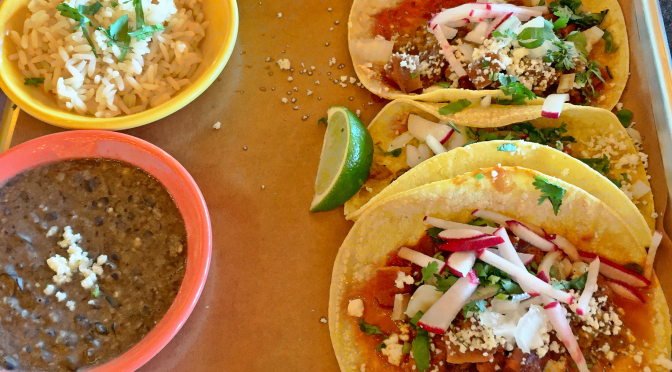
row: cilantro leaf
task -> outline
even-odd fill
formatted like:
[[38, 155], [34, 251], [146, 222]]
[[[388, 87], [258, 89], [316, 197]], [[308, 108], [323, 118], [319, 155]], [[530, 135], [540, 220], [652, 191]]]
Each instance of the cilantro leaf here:
[[[573, 70], [576, 66], [574, 60], [575, 52], [576, 48], [570, 48], [569, 44], [559, 41], [557, 41], [552, 44], [557, 48], [557, 50], [549, 49], [547, 53], [543, 58], [544, 62], [552, 63], [556, 69], [565, 71], [568, 70]], [[581, 54], [579, 59], [585, 59]]]
[[419, 285], [428, 280], [432, 278], [434, 274], [438, 273], [439, 269], [438, 264], [438, 262], [434, 261], [430, 263], [427, 266], [422, 268], [421, 273], [422, 271], [422, 279], [414, 284]]
[[431, 238], [432, 236], [433, 241], [437, 243], [442, 243], [445, 241], [444, 240], [438, 237], [438, 234], [444, 230], [442, 229], [437, 227], [433, 227], [428, 229], [427, 228], [426, 232]]
[[517, 148], [515, 144], [507, 143], [505, 144], [501, 144], [497, 147], [497, 151], [510, 152], [514, 152], [518, 149]]
[[531, 100], [537, 97], [535, 94], [521, 83], [517, 81], [517, 77], [510, 76], [503, 74], [498, 74], [497, 78], [501, 85], [500, 88], [504, 94], [511, 97], [511, 99], [497, 99], [497, 104], [507, 105], [511, 104], [516, 105], [524, 104], [525, 99]]
[[372, 325], [365, 322], [364, 319], [360, 318], [359, 321], [359, 328], [368, 335], [383, 334], [384, 334], [380, 329], [378, 326]]
[[98, 297], [100, 293], [100, 289], [98, 285], [97, 286], [96, 284], [91, 293], [93, 297], [96, 298]]
[[605, 52], [610, 54], [616, 52], [619, 48], [614, 44], [614, 40], [613, 36], [610, 31], [607, 30], [607, 29], [603, 29], [604, 33], [601, 38], [605, 40]]
[[95, 15], [102, 8], [102, 4], [98, 1], [97, 2], [91, 5], [79, 5], [78, 8], [80, 14], [87, 15]]
[[442, 292], [446, 292], [456, 283], [459, 278], [455, 276], [451, 275], [446, 278], [442, 278], [444, 277], [438, 275], [433, 276], [436, 278], [437, 282], [436, 286], [436, 290]]
[[375, 350], [381, 350], [387, 346], [385, 343], [385, 342], [387, 339], [387, 338], [385, 339], [379, 344], [375, 347]]
[[631, 110], [624, 109], [617, 112], [616, 115], [619, 120], [623, 126], [623, 127], [627, 128], [629, 127], [633, 117], [633, 114]]
[[500, 280], [502, 287], [507, 293], [512, 295], [521, 294], [525, 293], [520, 286], [516, 283], [509, 279], [504, 279]]
[[461, 134], [462, 133], [456, 126], [452, 121], [448, 121], [448, 125], [456, 132]]
[[560, 18], [568, 18], [568, 24], [576, 24], [581, 29], [586, 29], [598, 25], [602, 22], [608, 11], [607, 9], [599, 13], [584, 12], [579, 9], [582, 4], [581, 0], [562, 0], [558, 1], [554, 1], [549, 4], [549, 11]]
[[565, 280], [553, 281], [552, 286], [558, 289], [565, 290], [573, 289], [574, 290], [583, 290], [585, 287], [588, 273], [586, 272], [581, 276], [573, 279], [569, 281]]
[[484, 175], [481, 173], [479, 173], [475, 175], [475, 178], [478, 180], [480, 180], [484, 178]]
[[158, 25], [154, 25], [150, 26], [144, 25], [143, 26], [142, 28], [135, 31], [129, 33], [129, 36], [134, 37], [138, 40], [144, 40], [146, 39], [148, 35], [150, 35], [155, 32], [165, 30], [164, 26]]
[[564, 197], [566, 190], [560, 186], [547, 180], [546, 178], [540, 176], [534, 175], [535, 180], [533, 183], [536, 189], [540, 190], [542, 192], [538, 204], [541, 205], [547, 198], [551, 203], [556, 216], [562, 203], [562, 198]]
[[390, 151], [386, 151], [381, 148], [380, 146], [375, 146], [384, 154], [382, 155], [388, 156], [397, 157], [401, 154], [402, 150], [402, 148], [397, 148]]
[[461, 99], [457, 101], [450, 103], [445, 106], [441, 107], [439, 110], [439, 114], [442, 115], [447, 115], [454, 114], [461, 111], [471, 105], [471, 101], [470, 101], [466, 99]]
[[135, 25], [136, 29], [142, 29], [145, 25], [144, 15], [144, 11], [142, 5], [142, 0], [132, 0], [134, 7], [136, 15], [136, 23]]
[[478, 226], [485, 226], [494, 227], [494, 228], [498, 227], [495, 223], [489, 220], [479, 217], [478, 217], [468, 222], [469, 225]]
[[414, 329], [416, 330], [420, 329], [417, 324], [420, 319], [424, 314], [424, 312], [420, 310], [410, 319], [410, 321], [409, 322]]
[[323, 117], [317, 120], [319, 121], [316, 123], [321, 124], [328, 125], [328, 121], [326, 117]]
[[478, 300], [480, 301], [472, 301], [463, 307], [463, 315], [466, 319], [468, 312], [476, 313], [485, 311], [486, 309], [487, 302], [483, 300]]
[[569, 33], [565, 39], [565, 40], [573, 43], [575, 48], [583, 57], [587, 57], [589, 53], [588, 54], [587, 47], [587, 39], [583, 33], [576, 31]]
[[616, 179], [608, 178], [611, 182], [619, 188], [621, 188], [623, 183], [623, 182], [627, 182], [629, 179], [629, 177], [627, 173], [621, 173], [621, 175], [622, 179]]
[[610, 169], [610, 162], [609, 158], [604, 154], [602, 158], [575, 158], [588, 165], [595, 170], [601, 174], [604, 175], [608, 174]]
[[411, 352], [412, 348], [412, 344], [407, 342], [405, 342], [402, 348], [402, 354], [409, 354]]
[[534, 49], [540, 47], [545, 41], [557, 39], [557, 37], [553, 31], [554, 26], [550, 22], [546, 21], [544, 23], [544, 27], [530, 27], [526, 28], [517, 35], [517, 38], [520, 46], [522, 46], [528, 49]]
[[97, 59], [98, 55], [95, 46], [91, 38], [88, 30], [87, 23], [91, 23], [90, 19], [85, 16], [82, 12], [96, 12], [101, 8], [97, 6], [97, 11], [95, 4], [87, 7], [80, 5], [77, 9], [73, 8], [66, 3], [60, 3], [56, 8], [62, 16], [72, 19], [79, 22], [79, 23], [75, 25], [75, 28], [81, 27], [82, 32], [88, 43], [91, 47], [94, 55]]
[[428, 332], [424, 330], [420, 329], [417, 332], [416, 338], [412, 342], [413, 356], [415, 360], [416, 366], [419, 371], [425, 371], [429, 370], [431, 357], [430, 355], [429, 338]]
[[44, 83], [44, 81], [45, 79], [41, 77], [36, 77], [38, 78], [25, 78], [24, 81], [24, 85], [32, 86], [36, 86], [36, 87], [40, 84]]

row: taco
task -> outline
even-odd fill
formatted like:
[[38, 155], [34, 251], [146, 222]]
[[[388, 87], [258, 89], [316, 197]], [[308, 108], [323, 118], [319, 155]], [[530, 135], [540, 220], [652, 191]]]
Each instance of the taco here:
[[[626, 131], [615, 116], [606, 110], [568, 105], [557, 120], [541, 118], [539, 106], [526, 106], [524, 110], [518, 110], [516, 115], [484, 116], [468, 108], [454, 115], [443, 116], [438, 113], [442, 104], [428, 103], [406, 100], [396, 100], [386, 106], [368, 127], [375, 147], [373, 161], [369, 177], [358, 193], [346, 203], [344, 211], [347, 219], [356, 219], [374, 202], [396, 193], [439, 180], [451, 178], [475, 168], [501, 165], [518, 165], [537, 170], [565, 180], [584, 189], [616, 210], [632, 229], [640, 244], [647, 245], [655, 224], [655, 213], [652, 195], [645, 166], [646, 156], [634, 146], [628, 133], [639, 139], [637, 132], [630, 128]], [[425, 141], [431, 131], [443, 145], [433, 146], [436, 153], [446, 150], [453, 150], [436, 156]], [[530, 143], [513, 142], [507, 143], [498, 141], [522, 140]]]
[[662, 371], [669, 363], [669, 343], [672, 332], [668, 307], [657, 278], [646, 265], [648, 279], [635, 271], [652, 257], [657, 247], [652, 244], [649, 257], [616, 212], [605, 204], [579, 188], [558, 179], [524, 168], [505, 166], [477, 169], [452, 179], [435, 182], [386, 198], [367, 210], [355, 224], [340, 249], [335, 261], [330, 292], [329, 315], [330, 334], [341, 371], [504, 371]]
[[520, 104], [527, 100], [559, 93], [568, 95], [569, 102], [611, 109], [618, 103], [629, 76], [629, 49], [623, 13], [617, 0], [512, 0], [474, 1], [462, 0], [355, 0], [350, 13], [348, 40], [354, 67], [360, 80], [372, 93], [388, 99], [407, 98], [425, 101], [440, 102], [464, 98], [491, 97], [494, 104]]

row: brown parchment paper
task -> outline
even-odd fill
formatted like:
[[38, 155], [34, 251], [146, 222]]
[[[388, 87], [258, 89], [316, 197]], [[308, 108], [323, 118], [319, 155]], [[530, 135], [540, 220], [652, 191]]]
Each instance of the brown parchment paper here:
[[[241, 0], [239, 4], [241, 24], [236, 48], [227, 67], [212, 87], [186, 108], [161, 121], [125, 132], [157, 144], [182, 163], [198, 183], [207, 201], [212, 220], [214, 243], [211, 269], [203, 294], [191, 317], [170, 344], [141, 370], [152, 371], [338, 371], [326, 325], [319, 320], [327, 315], [330, 278], [336, 252], [351, 226], [344, 218], [342, 208], [318, 214], [308, 214], [325, 126], [316, 123], [330, 105], [343, 105], [359, 111], [366, 125], [384, 104], [373, 100], [369, 92], [349, 83], [355, 75], [347, 49], [346, 30], [350, 1], [286, 0]], [[639, 55], [633, 6], [622, 1], [629, 28], [632, 53], [631, 77], [623, 99], [624, 107], [633, 111], [635, 124], [644, 137], [644, 147], [649, 156], [649, 172], [658, 212], [662, 215], [667, 204], [667, 193], [644, 72], [637, 69]], [[21, 113], [12, 145], [60, 130]], [[657, 271], [668, 298], [672, 298], [672, 271], [665, 268], [672, 263], [672, 243], [668, 239], [658, 252]], [[273, 61], [288, 57], [294, 72], [281, 71]], [[670, 231], [672, 220], [660, 217], [657, 225]], [[346, 77], [346, 89], [332, 81]], [[222, 125], [218, 131], [211, 128], [218, 120]]]

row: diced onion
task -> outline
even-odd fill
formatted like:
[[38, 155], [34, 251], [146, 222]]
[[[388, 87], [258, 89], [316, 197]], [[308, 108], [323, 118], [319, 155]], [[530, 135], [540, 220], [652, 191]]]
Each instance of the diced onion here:
[[477, 44], [482, 44], [487, 36], [487, 32], [490, 26], [487, 22], [479, 22], [472, 31], [467, 34], [464, 38], [464, 40]]
[[632, 194], [635, 199], [638, 199], [642, 197], [646, 194], [651, 191], [651, 190], [650, 186], [649, 186], [641, 180], [637, 180], [632, 186], [630, 190]]
[[387, 63], [392, 55], [394, 43], [381, 37], [378, 37], [374, 39], [365, 39], [355, 40], [352, 44], [352, 52], [364, 61], [375, 63]]
[[428, 134], [426, 139], [426, 143], [435, 155], [441, 154], [447, 152], [447, 151], [443, 146], [435, 137], [430, 134]]
[[386, 151], [392, 151], [398, 148], [402, 148], [403, 147], [414, 138], [411, 133], [407, 131], [403, 133], [391, 141]]
[[575, 77], [575, 73], [570, 73], [572, 74], [565, 74], [560, 77], [558, 85], [557, 93], [560, 94], [565, 93], [572, 89], [574, 83]]

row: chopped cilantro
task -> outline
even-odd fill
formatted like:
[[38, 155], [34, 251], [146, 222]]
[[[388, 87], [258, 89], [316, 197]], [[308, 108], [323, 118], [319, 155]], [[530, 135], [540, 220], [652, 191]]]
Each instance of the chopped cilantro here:
[[497, 151], [510, 152], [514, 152], [518, 149], [517, 148], [515, 144], [507, 143], [505, 144], [501, 144], [497, 147]]
[[25, 78], [24, 81], [24, 85], [35, 86], [37, 87], [40, 84], [44, 83], [44, 78], [39, 77], [37, 78]]
[[375, 350], [381, 350], [386, 347], [385, 341], [387, 340], [387, 338], [385, 339], [379, 344], [375, 347]]
[[[576, 66], [574, 59], [576, 52], [576, 48], [572, 48], [567, 44], [560, 41], [556, 41], [552, 44], [558, 49], [549, 49], [547, 53], [543, 58], [544, 62], [552, 63], [555, 68], [559, 70], [573, 70]], [[578, 58], [584, 61], [583, 55], [579, 55]]]
[[577, 141], [571, 136], [562, 136], [567, 132], [566, 127], [566, 123], [562, 123], [558, 128], [537, 128], [529, 122], [524, 122], [502, 127], [497, 129], [497, 132], [487, 129], [477, 129], [467, 128], [467, 137], [475, 140], [472, 142], [478, 142], [496, 140], [519, 140], [523, 139], [527, 141], [546, 145], [558, 147], [558, 141], [565, 145]]
[[479, 217], [477, 217], [469, 222], [468, 224], [470, 225], [477, 226], [487, 226], [496, 228], [497, 226], [495, 223], [489, 220]]
[[144, 40], [146, 39], [148, 35], [150, 35], [155, 32], [165, 30], [164, 26], [158, 25], [154, 25], [150, 26], [145, 25], [144, 24], [142, 28], [135, 31], [129, 33], [128, 35], [131, 37], [136, 37], [137, 40]]
[[556, 184], [549, 181], [545, 178], [540, 176], [534, 175], [535, 180], [533, 183], [536, 189], [540, 190], [542, 192], [538, 204], [541, 205], [547, 198], [551, 203], [556, 216], [562, 203], [562, 198], [564, 197], [566, 190], [560, 186]]
[[595, 170], [601, 174], [604, 175], [608, 174], [610, 169], [610, 162], [609, 158], [605, 154], [600, 158], [575, 158], [588, 165]]
[[136, 23], [135, 25], [136, 29], [140, 29], [144, 28], [145, 24], [144, 15], [144, 11], [142, 5], [142, 0], [132, 0], [132, 2], [134, 6], [136, 17]]
[[519, 43], [519, 45], [528, 49], [534, 49], [540, 47], [545, 41], [557, 39], [557, 38], [553, 31], [554, 25], [549, 22], [550, 21], [544, 20], [544, 27], [530, 27], [526, 28], [516, 36]]
[[510, 76], [503, 74], [497, 74], [497, 79], [501, 85], [500, 88], [504, 94], [511, 97], [511, 99], [497, 99], [497, 104], [508, 105], [512, 104], [515, 105], [523, 105], [526, 98], [530, 100], [537, 98], [535, 94], [521, 83], [517, 81], [517, 77]]
[[610, 31], [607, 30], [607, 29], [603, 29], [604, 33], [601, 38], [605, 40], [605, 47], [604, 49], [606, 53], [613, 53], [617, 51], [618, 47], [614, 44], [614, 40], [613, 36]]
[[443, 81], [441, 81], [434, 84], [442, 88], [447, 88], [445, 89], [451, 88], [452, 85], [450, 83]]
[[416, 366], [419, 371], [425, 371], [429, 370], [431, 357], [430, 355], [429, 336], [427, 331], [418, 328], [415, 339], [412, 342], [413, 357], [415, 360]]
[[390, 151], [385, 151], [379, 146], [375, 146], [386, 156], [398, 157], [401, 153], [402, 152], [402, 148], [397, 148]]
[[524, 292], [520, 286], [516, 283], [509, 279], [502, 279], [500, 282], [502, 286], [503, 289], [509, 294], [514, 295], [519, 294], [523, 294]]
[[96, 298], [98, 297], [100, 293], [100, 289], [98, 285], [97, 286], [96, 284], [91, 293], [93, 297]]
[[612, 79], [614, 78], [612, 74], [608, 65], [605, 65], [605, 67], [607, 74], [611, 80]]
[[80, 23], [75, 25], [75, 29], [81, 27], [82, 32], [88, 43], [91, 47], [94, 55], [97, 59], [98, 55], [95, 46], [91, 38], [88, 30], [87, 23], [91, 23], [91, 20], [83, 14], [86, 13], [90, 15], [94, 15], [100, 8], [95, 6], [95, 4], [90, 6], [79, 5], [77, 9], [73, 8], [66, 3], [60, 3], [56, 8], [62, 16], [72, 19]]
[[623, 183], [623, 182], [627, 182], [629, 179], [629, 177], [627, 173], [621, 173], [622, 180], [616, 179], [608, 178], [611, 182], [619, 188], [621, 188]]
[[472, 301], [463, 307], [463, 315], [466, 319], [469, 312], [476, 313], [485, 311], [486, 309], [487, 302], [482, 300], [478, 300], [480, 301]]
[[438, 273], [439, 269], [438, 264], [438, 262], [434, 261], [430, 262], [427, 266], [422, 268], [421, 273], [422, 271], [422, 278], [417, 282], [414, 284], [418, 285], [422, 284], [422, 283], [427, 281], [432, 278], [434, 274]]
[[409, 354], [411, 352], [412, 348], [412, 344], [407, 342], [405, 342], [402, 348], [402, 354]]
[[484, 175], [481, 173], [479, 173], [475, 175], [475, 178], [478, 180], [480, 180], [484, 178]]
[[444, 261], [447, 259], [443, 256], [442, 252], [438, 252], [432, 257], [437, 259], [439, 260]]
[[623, 126], [623, 127], [627, 128], [629, 127], [633, 117], [633, 114], [631, 110], [624, 109], [617, 112], [616, 115], [619, 120]]
[[555, 266], [551, 266], [550, 270], [549, 271], [550, 276], [555, 279], [558, 280], [560, 279], [557, 268]]
[[364, 319], [360, 318], [359, 321], [359, 328], [368, 335], [383, 334], [383, 333], [378, 326], [372, 325], [365, 322]]
[[410, 321], [409, 322], [414, 329], [418, 330], [419, 328], [417, 323], [424, 314], [424, 312], [420, 310], [410, 319]]
[[589, 53], [588, 54], [587, 47], [587, 40], [584, 34], [578, 31], [574, 31], [567, 35], [565, 40], [573, 43], [575, 48], [583, 57], [587, 57]]
[[586, 29], [598, 25], [602, 22], [608, 11], [607, 9], [599, 13], [584, 12], [579, 9], [582, 4], [581, 0], [561, 0], [559, 1], [554, 1], [549, 4], [549, 8], [550, 12], [559, 17], [564, 19], [567, 18], [567, 24], [576, 24], [581, 29]]
[[328, 125], [328, 121], [326, 117], [321, 117], [323, 118], [318, 119], [317, 123], [320, 124]]
[[582, 290], [585, 288], [588, 272], [579, 277], [573, 279], [569, 281], [565, 280], [559, 280], [552, 282], [552, 286], [557, 289], [564, 290], [574, 289], [575, 290]]
[[95, 15], [102, 8], [102, 4], [98, 1], [97, 2], [91, 5], [79, 5], [78, 8], [79, 12], [84, 15]]
[[457, 128], [453, 122], [452, 121], [448, 121], [448, 125], [456, 132], [461, 134], [461, 131], [457, 129]]
[[443, 277], [439, 275], [435, 275], [434, 277], [437, 281], [436, 285], [436, 289], [437, 291], [446, 292], [456, 283], [459, 278], [455, 276], [451, 275], [446, 278], [443, 278]]
[[426, 233], [437, 243], [442, 243], [445, 241], [437, 236], [443, 229], [437, 227], [433, 227], [428, 229], [427, 228]]
[[471, 105], [471, 101], [470, 101], [466, 99], [461, 99], [457, 101], [450, 103], [445, 106], [441, 107], [439, 110], [439, 114], [442, 115], [447, 115], [454, 114], [463, 110], [469, 106]]
[[116, 8], [118, 6], [118, 2], [114, 1], [113, 1], [110, 3], [111, 7]]
[[419, 77], [419, 73], [411, 73], [411, 78], [413, 79], [417, 79], [415, 78]]
[[490, 65], [490, 64], [487, 60], [483, 59], [481, 66], [483, 68], [489, 67]]

